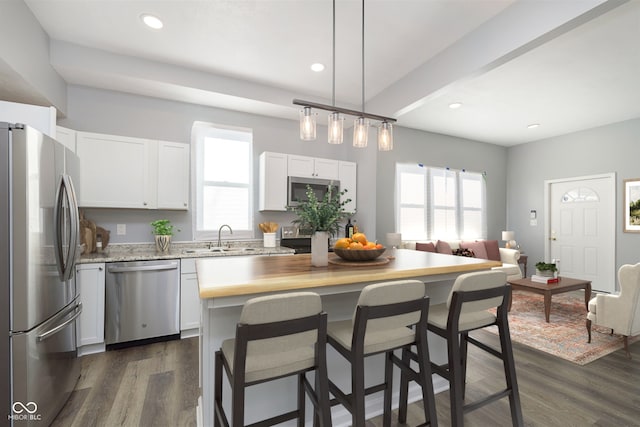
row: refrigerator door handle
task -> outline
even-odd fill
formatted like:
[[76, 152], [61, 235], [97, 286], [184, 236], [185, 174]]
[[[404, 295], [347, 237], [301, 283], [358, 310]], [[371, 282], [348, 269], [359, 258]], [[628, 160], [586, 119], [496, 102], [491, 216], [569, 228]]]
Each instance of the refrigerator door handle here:
[[65, 321], [61, 324], [37, 336], [37, 341], [39, 342], [43, 341], [61, 331], [68, 325], [75, 320], [81, 315], [82, 311], [82, 303], [78, 303], [74, 308], [75, 312], [73, 316]]
[[[56, 194], [54, 214], [54, 250], [58, 272], [61, 280], [66, 281], [70, 280], [73, 276], [78, 247], [79, 229], [78, 206], [73, 185], [69, 175], [62, 175]], [[63, 238], [64, 228], [64, 211], [65, 201], [68, 207], [70, 232], [67, 251], [65, 255]]]

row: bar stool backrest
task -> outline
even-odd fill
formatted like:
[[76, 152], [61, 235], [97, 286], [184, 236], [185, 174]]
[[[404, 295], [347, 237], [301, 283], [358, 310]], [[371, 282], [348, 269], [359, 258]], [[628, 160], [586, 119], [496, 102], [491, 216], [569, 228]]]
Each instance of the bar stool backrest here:
[[[501, 271], [485, 271], [470, 273], [460, 275], [455, 281], [447, 301], [447, 308], [450, 308], [452, 299], [453, 293], [457, 291], [472, 291], [495, 288], [505, 286], [507, 277], [505, 273]], [[486, 299], [467, 302], [462, 305], [461, 315], [463, 316], [497, 307], [503, 303], [503, 297], [496, 297]]]
[[[422, 299], [425, 295], [425, 286], [423, 282], [416, 280], [402, 280], [375, 284], [366, 286], [361, 292], [357, 306], [378, 306]], [[377, 319], [372, 319], [368, 321], [367, 328], [372, 329], [377, 331], [394, 329], [415, 324], [420, 320], [420, 311]], [[356, 312], [355, 311], [351, 322], [355, 322], [355, 318]]]
[[[284, 321], [312, 316], [322, 312], [322, 303], [319, 295], [311, 292], [294, 292], [281, 295], [275, 295], [253, 298], [245, 303], [242, 310], [239, 323], [251, 325]], [[285, 336], [252, 341], [247, 346], [247, 354], [256, 354], [253, 352], [270, 352], [290, 350], [306, 346], [313, 346], [317, 340], [317, 331], [308, 331]]]

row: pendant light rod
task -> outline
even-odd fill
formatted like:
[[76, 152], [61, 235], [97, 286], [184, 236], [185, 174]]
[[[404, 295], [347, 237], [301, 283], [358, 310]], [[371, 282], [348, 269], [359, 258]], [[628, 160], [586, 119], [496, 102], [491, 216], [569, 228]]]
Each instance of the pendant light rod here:
[[314, 108], [327, 111], [333, 111], [342, 113], [347, 115], [367, 118], [378, 121], [394, 123], [398, 121], [394, 118], [373, 114], [362, 111], [355, 110], [323, 104], [318, 103], [299, 99], [293, 99], [292, 104], [301, 106]]
[[365, 108], [365, 0], [362, 0], [362, 43], [361, 47], [362, 47], [361, 57], [362, 63], [362, 100], [361, 107], [363, 112]]
[[333, 19], [332, 26], [333, 30], [332, 39], [332, 70], [333, 68], [332, 75], [332, 106], [335, 106], [335, 90], [336, 56], [336, 13], [335, 0], [333, 0]]

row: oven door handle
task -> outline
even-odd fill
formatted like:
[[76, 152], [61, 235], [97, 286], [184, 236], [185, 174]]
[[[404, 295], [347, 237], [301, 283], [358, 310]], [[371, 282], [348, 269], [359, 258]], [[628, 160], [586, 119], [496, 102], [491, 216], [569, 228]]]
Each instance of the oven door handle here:
[[67, 326], [74, 321], [81, 315], [82, 311], [82, 303], [78, 303], [74, 308], [75, 312], [73, 316], [61, 324], [37, 336], [37, 342], [41, 342], [49, 338], [62, 330]]

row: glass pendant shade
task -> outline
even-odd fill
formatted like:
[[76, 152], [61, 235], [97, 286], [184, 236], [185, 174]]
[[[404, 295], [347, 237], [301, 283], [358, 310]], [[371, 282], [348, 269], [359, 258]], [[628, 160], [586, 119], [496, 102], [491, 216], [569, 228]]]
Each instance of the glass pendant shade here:
[[301, 140], [308, 141], [312, 141], [316, 139], [316, 121], [317, 113], [313, 113], [310, 107], [304, 107], [300, 112], [300, 136]]
[[393, 128], [392, 124], [385, 121], [381, 123], [381, 124], [378, 128], [378, 151], [391, 151], [393, 148]]
[[328, 144], [343, 144], [344, 117], [340, 113], [336, 112], [331, 112], [328, 117]]
[[354, 147], [362, 148], [367, 147], [368, 138], [369, 122], [365, 117], [360, 117], [355, 120], [354, 124], [353, 143]]

